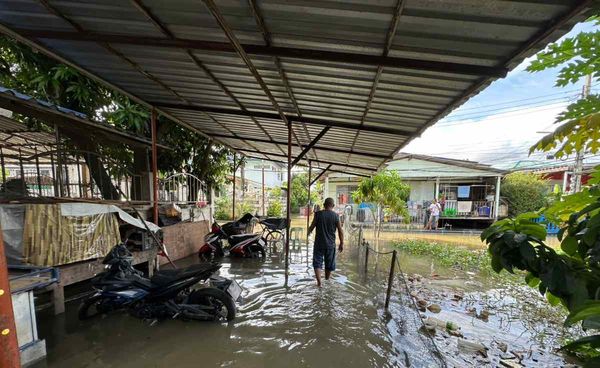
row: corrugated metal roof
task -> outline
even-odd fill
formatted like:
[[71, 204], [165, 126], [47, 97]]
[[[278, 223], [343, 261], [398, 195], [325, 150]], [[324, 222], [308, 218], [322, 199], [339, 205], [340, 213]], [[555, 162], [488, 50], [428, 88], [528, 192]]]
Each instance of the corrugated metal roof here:
[[473, 161], [463, 160], [448, 158], [418, 154], [404, 153], [401, 152], [394, 156], [392, 163], [397, 160], [409, 160], [413, 159], [432, 162], [477, 170], [500, 174], [506, 173], [508, 171], [504, 170], [495, 168], [490, 165], [477, 162]]
[[[86, 114], [62, 107], [55, 104], [26, 95], [14, 90], [0, 86], [0, 106], [11, 111], [35, 117], [50, 124], [57, 124], [61, 129], [82, 131], [87, 134], [90, 128], [94, 130], [105, 138], [111, 140], [136, 145], [142, 145], [147, 146], [151, 145], [151, 140], [145, 137], [130, 133], [107, 123], [91, 120], [87, 118]], [[8, 133], [32, 131], [23, 124], [11, 118], [0, 116], [0, 132]], [[160, 148], [167, 148], [161, 144]]]
[[287, 127], [282, 118], [293, 122], [294, 144], [293, 154], [298, 155], [329, 122], [332, 127], [306, 156], [318, 166], [349, 172], [367, 173], [378, 168], [414, 137], [530, 55], [566, 32], [586, 12], [591, 1], [433, 0], [312, 1], [288, 0], [233, 0], [211, 1], [111, 0], [76, 2], [53, 0], [6, 1], [0, 3], [0, 29], [86, 71], [190, 128], [201, 132], [250, 156], [279, 159], [286, 155]]

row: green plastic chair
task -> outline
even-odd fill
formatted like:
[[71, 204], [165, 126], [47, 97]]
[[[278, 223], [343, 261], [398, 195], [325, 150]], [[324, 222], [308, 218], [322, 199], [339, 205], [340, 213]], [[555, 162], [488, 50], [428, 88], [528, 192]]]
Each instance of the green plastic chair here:
[[296, 246], [300, 247], [301, 245], [301, 240], [303, 235], [304, 229], [300, 227], [294, 227], [290, 229], [290, 240], [292, 247], [292, 248], [296, 248]]

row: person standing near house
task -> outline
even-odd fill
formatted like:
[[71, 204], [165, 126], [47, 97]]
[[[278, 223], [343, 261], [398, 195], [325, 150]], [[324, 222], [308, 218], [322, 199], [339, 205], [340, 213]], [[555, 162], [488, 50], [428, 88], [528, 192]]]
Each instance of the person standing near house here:
[[335, 271], [335, 262], [336, 252], [335, 241], [336, 229], [339, 236], [340, 242], [337, 250], [342, 253], [344, 243], [343, 232], [338, 214], [333, 211], [335, 204], [333, 198], [327, 198], [324, 203], [324, 210], [316, 212], [308, 231], [309, 236], [316, 227], [316, 233], [313, 252], [313, 266], [318, 287], [321, 287], [321, 271], [325, 263], [325, 280], [329, 279], [332, 271]]
[[441, 210], [441, 206], [437, 201], [435, 197], [429, 207], [430, 215], [429, 222], [427, 226], [428, 231], [429, 230], [437, 230], [438, 223], [439, 217]]

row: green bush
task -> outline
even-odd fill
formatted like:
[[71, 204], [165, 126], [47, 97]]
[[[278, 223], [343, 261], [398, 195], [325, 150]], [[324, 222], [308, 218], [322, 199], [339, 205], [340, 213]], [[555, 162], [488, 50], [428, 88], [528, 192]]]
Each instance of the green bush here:
[[501, 190], [501, 196], [506, 198], [509, 206], [509, 216], [515, 216], [523, 213], [537, 211], [548, 205], [548, 188], [547, 181], [539, 175], [532, 173], [516, 172], [507, 175], [502, 181]]
[[283, 207], [281, 203], [282, 202], [277, 199], [272, 199], [269, 203], [269, 205], [267, 209], [267, 216], [272, 217], [281, 217], [282, 213]]
[[[233, 215], [232, 210], [232, 203], [231, 198], [224, 196], [217, 199], [215, 203], [215, 212], [214, 216], [216, 220], [232, 220]], [[254, 206], [249, 201], [245, 200], [246, 201], [236, 201], [236, 217], [241, 217], [243, 214], [248, 213], [254, 214], [255, 210]]]
[[230, 197], [224, 196], [217, 199], [215, 203], [215, 212], [214, 214], [215, 220], [230, 220], [232, 217], [232, 203]]

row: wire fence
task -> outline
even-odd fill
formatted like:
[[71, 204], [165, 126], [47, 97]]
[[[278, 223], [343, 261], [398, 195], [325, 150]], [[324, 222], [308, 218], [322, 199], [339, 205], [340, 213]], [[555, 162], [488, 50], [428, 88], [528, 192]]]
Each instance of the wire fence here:
[[[351, 236], [356, 239], [359, 249], [359, 259], [362, 252], [364, 255], [364, 260], [362, 264], [365, 277], [369, 272], [369, 254], [375, 255], [375, 273], [381, 272], [378, 263], [382, 263], [380, 257], [391, 257], [389, 264], [388, 277], [384, 307], [386, 313], [392, 317], [398, 317], [402, 320], [401, 324], [407, 330], [414, 330], [423, 344], [421, 348], [412, 342], [407, 339], [403, 345], [405, 352], [405, 362], [406, 366], [413, 366], [406, 351], [410, 349], [423, 352], [422, 348], [427, 349], [428, 354], [433, 360], [438, 362], [440, 367], [446, 368], [447, 364], [440, 349], [437, 345], [432, 335], [428, 333], [415, 300], [411, 295], [411, 291], [397, 256], [397, 250], [382, 251], [374, 248], [364, 239], [363, 228], [359, 227], [352, 230]], [[390, 304], [392, 297], [395, 299], [396, 303]], [[425, 355], [420, 357], [425, 359]], [[418, 356], [413, 354], [413, 357]]]

